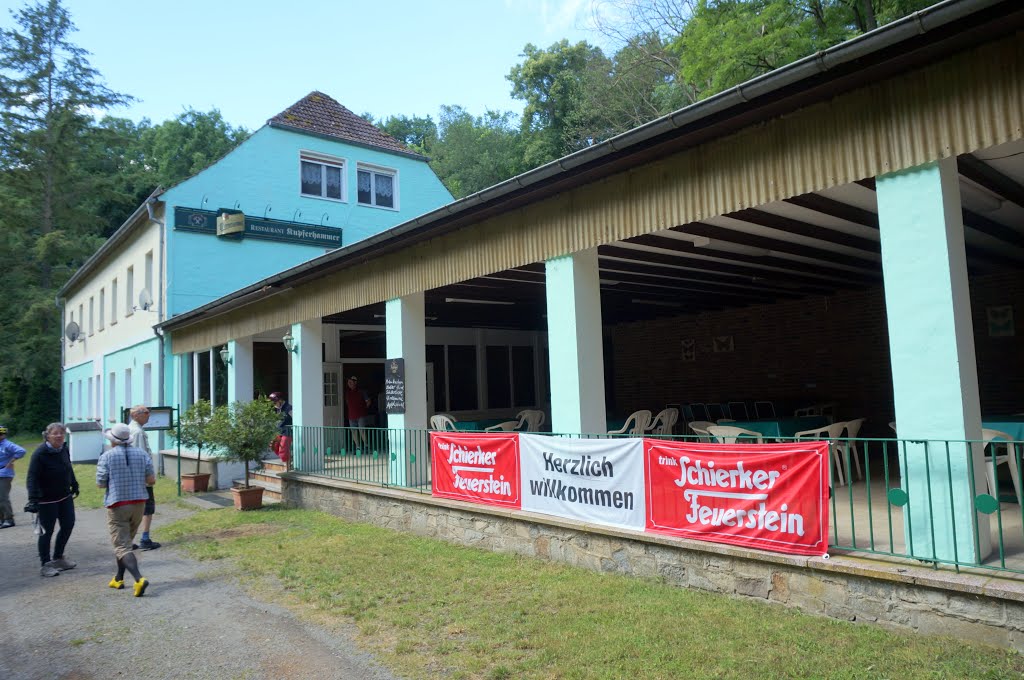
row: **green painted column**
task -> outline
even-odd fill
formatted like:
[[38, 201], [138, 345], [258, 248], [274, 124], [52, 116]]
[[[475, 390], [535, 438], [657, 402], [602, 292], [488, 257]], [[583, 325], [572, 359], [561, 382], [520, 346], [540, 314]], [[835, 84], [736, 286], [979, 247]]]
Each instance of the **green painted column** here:
[[[978, 383], [956, 159], [948, 159], [876, 178], [881, 247], [898, 438], [929, 442], [901, 444], [902, 487], [909, 501], [903, 509], [906, 544], [915, 557], [965, 561], [979, 560], [991, 551], [987, 516], [974, 511], [973, 497], [986, 491], [983, 460], [979, 447], [956, 442], [981, 439], [981, 424]], [[972, 470], [975, 482], [971, 489]]]
[[597, 250], [591, 249], [546, 261], [546, 292], [548, 327], [552, 423], [552, 433], [603, 433], [607, 431], [606, 422], [602, 329], [598, 259]]
[[292, 449], [294, 469], [302, 471], [320, 469], [323, 465], [323, 458], [326, 450], [323, 435], [323, 394], [322, 323], [320, 319], [292, 324], [290, 330], [296, 350], [289, 353], [291, 390], [286, 396], [293, 408], [293, 436]]
[[429, 437], [427, 430], [426, 393], [425, 329], [424, 298], [423, 292], [389, 300], [385, 304], [386, 344], [387, 359], [403, 358], [405, 367], [405, 414], [387, 414], [389, 454], [389, 479], [391, 484], [402, 486], [418, 486], [429, 482]]

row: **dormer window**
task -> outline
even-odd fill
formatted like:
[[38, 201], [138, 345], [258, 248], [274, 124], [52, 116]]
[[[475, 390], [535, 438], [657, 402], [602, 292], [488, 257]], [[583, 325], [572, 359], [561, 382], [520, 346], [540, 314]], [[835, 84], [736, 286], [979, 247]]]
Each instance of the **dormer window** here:
[[358, 203], [362, 205], [394, 209], [398, 207], [397, 194], [398, 185], [397, 178], [397, 170], [364, 165], [360, 164], [357, 168], [358, 186]]
[[304, 152], [300, 156], [300, 193], [304, 196], [314, 197], [340, 201], [344, 201], [345, 165], [344, 159]]

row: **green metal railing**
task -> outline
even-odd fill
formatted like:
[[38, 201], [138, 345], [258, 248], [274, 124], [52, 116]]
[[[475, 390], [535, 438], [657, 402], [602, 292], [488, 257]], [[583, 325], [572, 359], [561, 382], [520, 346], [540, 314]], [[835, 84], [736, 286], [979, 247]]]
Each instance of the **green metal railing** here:
[[[1024, 573], [1024, 518], [1014, 484], [998, 488], [1000, 473], [1010, 469], [1003, 462], [1014, 466], [1017, 479], [1024, 478], [1021, 461], [1024, 442], [999, 442], [999, 456], [983, 455], [985, 442], [962, 440], [916, 440], [861, 438], [836, 440], [831, 443], [833, 460], [840, 459], [845, 481], [830, 488], [830, 551], [850, 551], [939, 565]], [[372, 428], [311, 427], [293, 427], [293, 470], [353, 482], [404, 488], [427, 494], [431, 491], [429, 430]], [[632, 435], [558, 433], [553, 436], [577, 438], [618, 438]], [[697, 436], [672, 435], [663, 439], [697, 441]], [[996, 494], [990, 493], [987, 477], [997, 480]], [[857, 475], [855, 459], [859, 459], [861, 476]]]
[[336, 427], [294, 426], [293, 432], [291, 468], [297, 471], [339, 479], [383, 486], [395, 486], [426, 493], [431, 493], [429, 429], [362, 428]]

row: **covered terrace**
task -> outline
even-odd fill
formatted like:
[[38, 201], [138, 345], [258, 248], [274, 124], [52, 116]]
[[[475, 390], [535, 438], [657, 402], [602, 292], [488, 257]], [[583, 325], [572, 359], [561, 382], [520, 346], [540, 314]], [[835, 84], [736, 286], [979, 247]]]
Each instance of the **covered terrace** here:
[[[1021, 298], [1020, 260], [1024, 254], [1021, 159], [1024, 113], [1024, 11], [1015, 2], [947, 2], [370, 238], [297, 267], [163, 324], [177, 358], [226, 343], [233, 354], [258, 335], [288, 331], [301, 348], [324, 346], [324, 322], [371, 330], [383, 318], [386, 357], [405, 359], [407, 408], [387, 420], [391, 429], [414, 433], [427, 425], [427, 335], [445, 327], [547, 333], [537, 352], [535, 394], [550, 395], [550, 423], [556, 433], [606, 432], [608, 416], [674, 403], [765, 399], [781, 404], [834, 401], [844, 417], [868, 417], [865, 434], [884, 434], [884, 424], [895, 418], [902, 439], [900, 487], [912, 498], [929, 498], [928, 507], [903, 504], [917, 529], [907, 553], [940, 561], [979, 563], [992, 554], [991, 515], [975, 510], [974, 498], [985, 493], [984, 453], [979, 445], [985, 411], [1018, 409], [1021, 352], [1005, 315]], [[323, 353], [300, 350], [290, 355], [291, 391], [297, 422], [312, 428], [323, 425]], [[388, 460], [391, 484], [419, 483], [399, 437]], [[237, 384], [247, 378], [237, 358], [227, 378]]]

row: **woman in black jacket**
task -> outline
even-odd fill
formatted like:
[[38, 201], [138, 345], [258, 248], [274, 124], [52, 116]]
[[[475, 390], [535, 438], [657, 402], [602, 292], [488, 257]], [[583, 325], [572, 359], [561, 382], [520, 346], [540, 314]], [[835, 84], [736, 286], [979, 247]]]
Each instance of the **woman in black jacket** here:
[[[33, 453], [27, 473], [28, 504], [25, 512], [36, 513], [43, 532], [38, 538], [38, 550], [42, 565], [41, 575], [47, 577], [56, 576], [62, 571], [74, 568], [77, 564], [64, 558], [64, 550], [75, 524], [74, 498], [79, 495], [79, 486], [74, 473], [65, 439], [65, 426], [61, 423], [51, 423], [42, 434], [45, 441]], [[51, 561], [50, 555], [52, 533], [58, 520], [60, 525]]]

